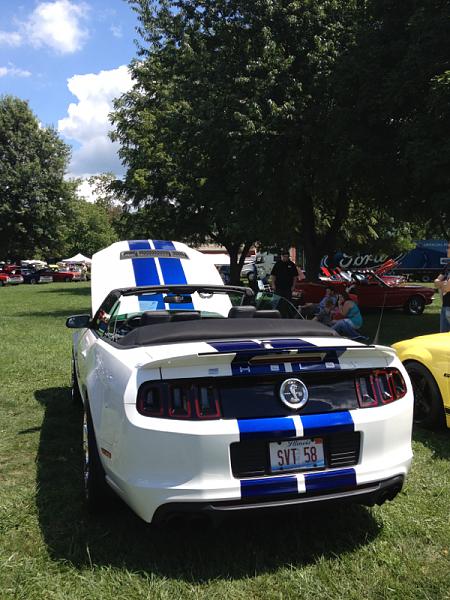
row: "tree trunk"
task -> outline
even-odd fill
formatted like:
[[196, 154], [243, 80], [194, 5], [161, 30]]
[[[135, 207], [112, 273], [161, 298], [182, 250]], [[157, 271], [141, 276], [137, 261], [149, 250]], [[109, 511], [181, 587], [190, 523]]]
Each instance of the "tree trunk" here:
[[[242, 245], [238, 243], [230, 244], [224, 244], [227, 250], [230, 257], [230, 285], [241, 285], [240, 278], [241, 271], [243, 266], [248, 252], [253, 242], [246, 242]], [[242, 252], [240, 252], [242, 246]]]

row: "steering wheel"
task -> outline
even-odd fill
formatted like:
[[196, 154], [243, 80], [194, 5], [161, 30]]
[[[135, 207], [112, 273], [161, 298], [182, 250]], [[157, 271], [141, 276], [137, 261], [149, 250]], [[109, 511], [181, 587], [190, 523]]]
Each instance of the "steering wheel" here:
[[124, 320], [123, 326], [130, 329], [133, 329], [139, 326], [141, 321], [141, 316], [140, 314], [136, 314]]

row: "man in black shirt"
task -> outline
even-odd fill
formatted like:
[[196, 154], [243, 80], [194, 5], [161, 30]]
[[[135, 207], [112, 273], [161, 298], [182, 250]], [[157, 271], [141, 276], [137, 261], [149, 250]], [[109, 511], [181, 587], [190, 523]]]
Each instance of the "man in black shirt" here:
[[271, 285], [277, 295], [281, 296], [291, 301], [292, 297], [292, 293], [296, 283], [298, 274], [297, 268], [294, 262], [291, 261], [289, 257], [289, 252], [285, 251], [281, 251], [281, 259], [276, 262], [271, 273]]

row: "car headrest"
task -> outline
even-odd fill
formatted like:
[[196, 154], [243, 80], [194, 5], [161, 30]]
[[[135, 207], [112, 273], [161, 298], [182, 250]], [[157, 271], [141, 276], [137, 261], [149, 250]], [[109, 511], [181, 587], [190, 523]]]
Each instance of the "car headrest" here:
[[258, 310], [256, 311], [254, 316], [257, 318], [281, 319], [281, 314], [279, 310], [273, 309], [268, 309], [266, 310]]
[[200, 312], [196, 311], [179, 311], [181, 312], [172, 313], [170, 321], [174, 322], [184, 321], [199, 320], [201, 317]]
[[171, 318], [169, 311], [162, 310], [160, 311], [146, 311], [142, 313], [140, 323], [141, 326], [154, 324], [158, 324], [168, 322]]
[[228, 318], [252, 318], [256, 312], [256, 308], [253, 306], [234, 306], [229, 309]]

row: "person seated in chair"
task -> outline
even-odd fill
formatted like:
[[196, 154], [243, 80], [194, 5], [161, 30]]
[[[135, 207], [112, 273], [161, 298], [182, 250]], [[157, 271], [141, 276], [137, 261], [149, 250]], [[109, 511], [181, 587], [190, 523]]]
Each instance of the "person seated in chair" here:
[[347, 291], [343, 291], [339, 294], [337, 306], [338, 310], [333, 316], [333, 319], [330, 326], [341, 335], [348, 338], [353, 339], [357, 338], [361, 336], [360, 329], [363, 322], [361, 313], [357, 304], [350, 296]]
[[335, 306], [337, 303], [337, 295], [335, 289], [328, 285], [325, 289], [325, 294], [319, 303], [306, 303], [301, 306], [301, 311], [302, 315], [306, 318], [310, 318], [315, 316], [322, 312], [325, 308], [327, 301], [330, 300]]

